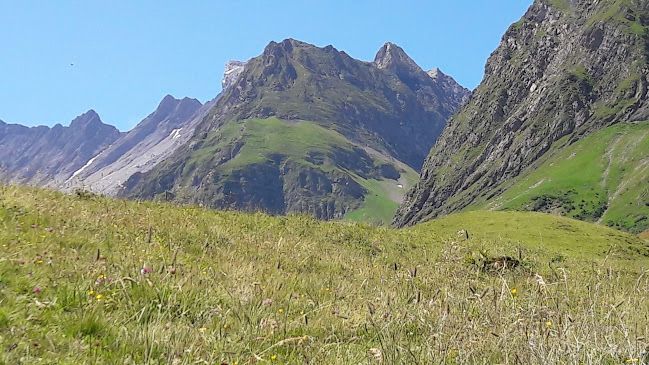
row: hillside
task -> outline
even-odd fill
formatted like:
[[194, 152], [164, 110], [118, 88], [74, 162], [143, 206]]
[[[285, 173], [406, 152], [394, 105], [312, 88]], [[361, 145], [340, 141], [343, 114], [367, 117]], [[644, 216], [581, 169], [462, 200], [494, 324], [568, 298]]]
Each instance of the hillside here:
[[566, 148], [556, 151], [540, 166], [513, 179], [498, 189], [504, 191], [498, 197], [476, 205], [480, 209], [539, 211], [564, 215], [592, 222], [602, 223], [612, 227], [638, 233], [649, 229], [649, 156], [647, 152], [649, 148], [649, 122], [634, 124], [618, 124], [592, 134]]
[[[371, 363], [500, 363], [516, 361], [522, 363], [623, 363], [640, 357], [649, 337], [645, 316], [649, 311], [648, 243], [632, 235], [582, 222], [538, 213], [480, 212], [456, 215], [400, 231], [357, 224], [318, 221], [306, 216], [271, 217], [266, 215], [211, 211], [195, 207], [111, 200], [86, 194], [71, 195], [24, 188], [0, 187], [0, 363], [13, 364], [37, 362], [67, 364], [96, 363], [206, 363], [242, 364], [258, 362], [328, 364]], [[510, 267], [498, 270], [497, 262], [506, 262]], [[525, 225], [532, 220], [540, 226]]]
[[165, 199], [183, 203], [197, 203], [211, 208], [262, 211], [275, 214], [306, 213], [324, 219], [348, 218], [379, 223], [388, 223], [405, 193], [416, 179], [416, 172], [450, 116], [470, 93], [442, 73], [427, 74], [398, 46], [388, 42], [380, 49], [373, 62], [358, 61], [330, 46], [322, 48], [288, 38], [280, 43], [271, 42], [260, 56], [249, 60], [232, 86], [197, 127], [194, 135], [187, 144], [149, 172], [135, 175], [125, 183], [124, 196], [134, 198]]
[[[641, 1], [604, 0], [599, 2], [537, 0], [519, 22], [512, 25], [503, 37], [500, 45], [487, 62], [483, 81], [463, 108], [450, 122], [422, 167], [421, 179], [408, 195], [393, 221], [396, 226], [407, 226], [465, 209], [480, 207], [549, 211], [591, 221], [597, 221], [633, 232], [639, 232], [646, 228], [647, 205], [645, 164], [648, 153], [641, 125], [633, 125], [649, 120], [648, 87], [649, 3]], [[627, 137], [619, 137], [615, 131], [627, 131]], [[596, 151], [590, 151], [589, 142], [597, 143]], [[620, 144], [616, 143], [639, 143], [637, 147]], [[611, 132], [617, 136], [606, 139]]]

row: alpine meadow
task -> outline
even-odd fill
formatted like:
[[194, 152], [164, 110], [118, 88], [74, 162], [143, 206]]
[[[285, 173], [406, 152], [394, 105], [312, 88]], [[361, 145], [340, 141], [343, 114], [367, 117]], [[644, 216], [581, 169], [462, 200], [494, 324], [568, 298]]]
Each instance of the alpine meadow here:
[[[520, 0], [528, 10], [521, 16], [519, 3], [476, 4], [470, 1], [396, 4], [340, 3], [252, 4], [243, 16], [239, 3], [143, 4], [62, 3], [37, 9], [18, 4], [0, 5], [0, 20], [16, 33], [0, 41], [10, 57], [0, 61], [0, 70], [7, 71], [7, 86], [0, 86], [0, 114], [24, 115], [25, 123], [0, 122], [0, 364], [626, 364], [649, 365], [649, 2], [642, 0]], [[198, 80], [213, 82], [214, 74], [195, 66], [217, 60], [220, 91], [205, 95]], [[35, 115], [69, 113], [84, 111], [67, 125], [32, 122]], [[483, 51], [497, 23], [505, 32], [495, 50]], [[291, 37], [329, 39], [340, 47], [315, 45]], [[110, 115], [125, 119], [111, 126], [98, 113]], [[160, 94], [149, 107], [140, 100], [146, 94]], [[23, 106], [25, 89], [39, 105]], [[43, 55], [36, 58], [23, 44], [33, 44]], [[133, 106], [150, 114], [133, 120]], [[420, 23], [425, 8], [436, 16]], [[475, 61], [485, 62], [484, 71], [475, 72]], [[181, 93], [171, 85], [191, 84]], [[65, 59], [65, 72], [52, 65]], [[432, 60], [440, 67], [421, 68]]]

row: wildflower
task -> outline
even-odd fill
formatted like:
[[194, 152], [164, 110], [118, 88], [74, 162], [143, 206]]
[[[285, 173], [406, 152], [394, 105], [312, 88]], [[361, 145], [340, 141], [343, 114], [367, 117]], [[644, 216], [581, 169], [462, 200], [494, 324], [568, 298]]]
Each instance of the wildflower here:
[[41, 288], [37, 286], [36, 285], [33, 289], [34, 294], [35, 293], [37, 293], [41, 292]]
[[146, 274], [151, 272], [154, 270], [151, 268], [143, 267], [141, 270], [141, 274], [143, 275], [147, 275]]
[[37, 264], [42, 264], [43, 262], [43, 260], [39, 260], [38, 259]]
[[88, 293], [88, 295], [92, 296], [93, 294], [94, 296], [94, 291], [92, 290], [91, 289]]
[[624, 362], [629, 363], [637, 362], [640, 360], [638, 359], [628, 359]]
[[278, 311], [279, 313], [283, 313], [284, 311], [283, 307], [282, 309], [281, 307]]
[[223, 326], [223, 329], [227, 329], [228, 327], [227, 323], [226, 325], [225, 323]]
[[277, 356], [276, 355], [272, 355], [271, 358], [271, 360], [276, 360], [277, 358]]
[[552, 322], [551, 321], [547, 321], [546, 324], [548, 327], [552, 326]]
[[50, 227], [46, 229], [49, 233], [51, 233], [55, 230], [54, 229]]
[[516, 294], [517, 293], [517, 289], [513, 288], [515, 289], [512, 289], [510, 290], [511, 294]]
[[207, 328], [206, 327], [203, 327], [199, 328], [199, 332], [200, 330], [202, 332], [207, 330]]
[[35, 224], [30, 227], [34, 229], [38, 228], [38, 225]]
[[102, 294], [98, 294], [96, 297], [97, 300], [101, 300], [103, 297], [103, 295]]

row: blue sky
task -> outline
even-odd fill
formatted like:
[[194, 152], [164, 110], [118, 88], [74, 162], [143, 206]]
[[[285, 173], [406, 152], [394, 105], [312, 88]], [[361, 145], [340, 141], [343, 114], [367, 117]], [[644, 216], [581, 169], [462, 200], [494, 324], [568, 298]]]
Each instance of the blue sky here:
[[331, 44], [361, 60], [372, 60], [380, 47], [388, 41], [398, 44], [424, 69], [439, 67], [466, 87], [473, 88], [482, 80], [485, 60], [497, 46], [504, 31], [524, 14], [533, 0], [411, 0], [346, 0], [206, 1], [126, 0], [104, 1], [53, 1], [45, 2], [0, 0], [0, 118], [6, 122], [31, 125], [60, 123], [66, 125], [76, 116], [90, 109], [96, 110], [104, 121], [127, 131], [152, 111], [166, 94], [194, 97], [205, 103], [219, 92], [224, 63], [231, 59], [247, 60], [260, 54], [268, 41], [294, 38], [320, 46]]

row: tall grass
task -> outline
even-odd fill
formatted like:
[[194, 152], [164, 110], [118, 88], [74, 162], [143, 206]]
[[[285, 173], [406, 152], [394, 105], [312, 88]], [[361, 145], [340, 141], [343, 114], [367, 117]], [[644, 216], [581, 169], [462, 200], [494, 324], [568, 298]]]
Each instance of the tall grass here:
[[[540, 364], [565, 363], [603, 364], [638, 363], [649, 342], [649, 259], [639, 254], [633, 257], [617, 249], [620, 236], [611, 236], [609, 249], [586, 258], [559, 253], [555, 249], [495, 236], [438, 235], [425, 226], [399, 231], [359, 224], [321, 222], [306, 216], [277, 217], [208, 211], [196, 208], [110, 200], [97, 197], [73, 197], [47, 191], [11, 187], [0, 189], [0, 363], [223, 364], [273, 363], [318, 364], [448, 364], [482, 363]], [[489, 265], [502, 256], [511, 256], [517, 267], [495, 268]], [[608, 229], [592, 225], [593, 233], [608, 234]], [[565, 234], [570, 236], [572, 227], [565, 223]]]

